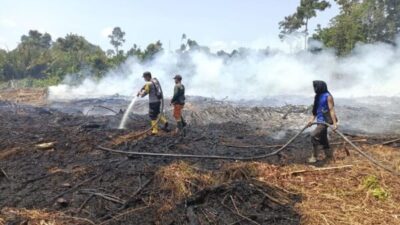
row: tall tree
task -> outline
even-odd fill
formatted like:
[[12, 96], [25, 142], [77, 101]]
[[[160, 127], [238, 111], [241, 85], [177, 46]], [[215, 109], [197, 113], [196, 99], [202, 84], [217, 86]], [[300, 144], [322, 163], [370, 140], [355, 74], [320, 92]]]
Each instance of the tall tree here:
[[322, 11], [329, 7], [330, 7], [330, 3], [325, 0], [301, 0], [300, 4], [297, 8], [295, 13], [286, 17], [285, 17], [283, 21], [279, 22], [279, 26], [281, 30], [280, 37], [283, 38], [288, 34], [290, 34], [304, 27], [304, 31], [303, 31], [305, 39], [305, 48], [307, 47], [308, 31], [308, 26], [310, 18], [316, 17], [317, 11]]
[[387, 19], [386, 23], [387, 29], [387, 34], [388, 38], [393, 40], [397, 37], [396, 36], [400, 31], [400, 2], [397, 0], [385, 0], [386, 4], [387, 11], [387, 15], [386, 19]]
[[143, 60], [149, 60], [153, 59], [155, 55], [159, 52], [163, 51], [162, 44], [159, 40], [155, 43], [152, 43], [148, 45], [144, 51], [143, 56]]
[[45, 48], [46, 49], [50, 48], [52, 39], [50, 34], [46, 33], [43, 34], [36, 30], [30, 30], [28, 34], [29, 35], [23, 35], [21, 38], [21, 44], [24, 44], [33, 45], [37, 47]]
[[329, 27], [322, 29], [320, 26], [317, 30], [317, 33], [313, 35], [313, 39], [319, 40], [323, 42], [325, 46], [330, 47], [336, 49], [337, 55], [341, 56], [346, 54], [352, 50], [355, 46], [357, 42], [366, 42], [365, 27], [363, 23], [364, 17], [363, 17], [365, 9], [359, 2], [358, 0], [338, 0], [337, 2], [340, 8], [340, 14], [332, 19]]
[[130, 57], [128, 56], [133, 56], [137, 58], [138, 59], [142, 60], [143, 58], [143, 54], [144, 54], [140, 48], [141, 47], [138, 47], [135, 43], [132, 48], [127, 51], [127, 56]]
[[49, 67], [48, 72], [49, 73], [63, 78], [64, 75], [69, 74], [77, 74], [82, 77], [88, 74], [79, 74], [83, 69], [89, 68], [89, 71], [93, 74], [97, 76], [101, 76], [105, 71], [108, 67], [107, 62], [107, 58], [105, 52], [99, 47], [90, 43], [83, 37], [78, 35], [73, 34], [69, 34], [64, 38], [58, 38], [54, 44], [51, 53], [52, 60], [51, 67]]
[[326, 28], [317, 29], [317, 33], [313, 37], [318, 40], [322, 41], [326, 46], [335, 48], [338, 55], [345, 55], [352, 51], [352, 50], [358, 42], [368, 43], [381, 42], [395, 44], [396, 38], [400, 31], [400, 2], [397, 0], [335, 0], [339, 6], [340, 10], [340, 14], [332, 19], [330, 25]]
[[9, 61], [12, 65], [14, 75], [12, 76], [16, 78], [20, 78], [31, 77], [40, 78], [45, 76], [45, 71], [48, 65], [49, 52], [48, 52], [52, 44], [51, 36], [47, 33], [43, 34], [35, 30], [29, 30], [28, 35], [24, 35], [21, 37], [21, 41], [18, 45], [17, 48], [9, 53]]
[[113, 31], [112, 32], [109, 36], [111, 45], [113, 45], [115, 49], [116, 54], [118, 55], [120, 54], [119, 47], [125, 42], [124, 35], [125, 37], [125, 32], [122, 31], [120, 27], [114, 27]]

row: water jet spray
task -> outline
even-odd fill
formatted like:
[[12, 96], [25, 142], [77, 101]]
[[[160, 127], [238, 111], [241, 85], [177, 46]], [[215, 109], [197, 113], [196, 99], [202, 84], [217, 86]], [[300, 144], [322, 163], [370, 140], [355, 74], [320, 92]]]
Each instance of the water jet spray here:
[[137, 98], [136, 94], [131, 101], [126, 111], [125, 111], [119, 126], [118, 129], [125, 129], [125, 125], [127, 121], [129, 114], [131, 111], [137, 99]]

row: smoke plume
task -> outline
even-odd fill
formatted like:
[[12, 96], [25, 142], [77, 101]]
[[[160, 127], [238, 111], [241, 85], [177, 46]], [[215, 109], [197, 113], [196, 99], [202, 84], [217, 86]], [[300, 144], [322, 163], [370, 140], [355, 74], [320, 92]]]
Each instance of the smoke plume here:
[[130, 58], [118, 69], [110, 72], [100, 81], [89, 78], [77, 85], [72, 85], [67, 81], [57, 86], [50, 87], [50, 99], [72, 99], [98, 97], [119, 94], [117, 95], [131, 96], [136, 93], [144, 83], [141, 75], [145, 71], [149, 71], [160, 80], [166, 96], [171, 96], [174, 83], [172, 78], [176, 74], [182, 74], [188, 95], [211, 97], [222, 99], [227, 97], [231, 100], [260, 100], [264, 98], [283, 95], [288, 96], [313, 96], [312, 80], [325, 80], [332, 94], [338, 97], [399, 96], [398, 84], [400, 84], [400, 53], [399, 48], [387, 44], [379, 43], [361, 45], [357, 46], [349, 56], [341, 58], [337, 57], [332, 50], [327, 49], [314, 53], [307, 51], [290, 52], [278, 50], [248, 50], [243, 49], [231, 57], [206, 53], [199, 51], [190, 51], [183, 53], [163, 52], [158, 55], [150, 62], [142, 64], [135, 58]]

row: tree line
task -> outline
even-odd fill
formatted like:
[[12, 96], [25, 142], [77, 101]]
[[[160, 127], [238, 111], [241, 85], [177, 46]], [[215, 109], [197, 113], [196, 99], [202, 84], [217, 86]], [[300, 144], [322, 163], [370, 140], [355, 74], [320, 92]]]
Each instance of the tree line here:
[[[103, 50], [98, 46], [89, 42], [82, 36], [75, 34], [70, 34], [53, 40], [50, 34], [32, 30], [21, 36], [20, 41], [16, 48], [11, 50], [0, 48], [0, 83], [9, 83], [9, 81], [24, 81], [22, 86], [45, 86], [58, 84], [69, 74], [73, 74], [77, 80], [91, 76], [96, 79], [102, 77], [109, 71], [116, 68], [128, 58], [133, 56], [143, 63], [151, 60], [160, 52], [164, 51], [163, 44], [159, 41], [148, 44], [143, 50], [135, 44], [126, 51], [120, 49], [125, 44], [125, 32], [119, 27], [115, 27], [109, 37], [113, 49]], [[344, 56], [350, 53], [358, 43], [367, 43], [382, 42], [396, 45], [396, 38], [400, 30], [400, 1], [396, 0], [333, 0], [339, 7], [340, 11], [338, 15], [331, 19], [330, 24], [326, 27], [318, 26], [314, 32], [309, 32], [309, 21], [317, 17], [317, 13], [325, 10], [330, 7], [333, 1], [321, 0], [302, 0], [294, 13], [284, 18], [279, 24], [281, 30], [280, 37], [284, 38], [289, 35], [297, 32], [303, 34], [305, 48], [310, 50], [307, 45], [311, 40], [319, 40], [327, 47], [335, 49], [338, 56]], [[240, 48], [229, 53], [222, 51], [212, 54], [208, 47], [199, 45], [196, 41], [188, 38], [184, 33], [181, 38], [181, 47], [175, 51], [183, 56], [192, 51], [201, 51], [217, 57], [232, 58], [245, 55], [250, 51], [244, 48]], [[260, 52], [265, 55], [270, 53], [268, 47]]]
[[282, 38], [294, 32], [301, 32], [304, 34], [306, 43], [312, 39], [321, 41], [326, 46], [336, 50], [337, 55], [342, 56], [349, 54], [353, 50], [357, 43], [369, 43], [382, 42], [396, 45], [396, 39], [400, 29], [400, 0], [333, 0], [339, 7], [340, 11], [338, 15], [331, 19], [330, 24], [323, 29], [320, 24], [309, 39], [308, 24], [311, 19], [317, 16], [317, 12], [321, 12], [330, 7], [333, 1], [319, 0], [301, 0], [299, 5], [294, 13], [286, 17], [279, 23], [281, 30], [280, 38]]
[[[101, 78], [109, 71], [113, 69], [117, 69], [121, 63], [125, 62], [128, 57], [135, 57], [141, 63], [145, 63], [152, 60], [159, 53], [164, 51], [163, 45], [160, 40], [149, 44], [143, 50], [135, 44], [126, 51], [120, 49], [125, 43], [125, 32], [119, 27], [115, 27], [112, 32], [108, 37], [113, 48], [105, 51], [98, 46], [91, 43], [82, 36], [75, 34], [68, 34], [64, 37], [53, 40], [50, 34], [46, 33], [42, 33], [36, 30], [30, 30], [27, 35], [22, 35], [19, 43], [16, 48], [10, 51], [0, 48], [0, 87], [19, 86], [38, 87], [45, 87], [51, 85], [55, 85], [63, 81], [66, 75], [74, 75], [74, 81], [79, 81], [90, 76], [95, 79]], [[247, 51], [247, 49], [241, 48], [230, 53], [221, 50], [213, 55], [208, 47], [199, 45], [196, 41], [189, 38], [184, 33], [181, 38], [181, 47], [174, 51], [182, 57], [188, 57], [190, 52], [195, 51], [201, 51], [205, 53], [219, 57], [230, 57], [234, 55], [239, 55]]]
[[68, 34], [64, 37], [58, 38], [53, 41], [51, 35], [47, 33], [41, 33], [35, 30], [30, 30], [28, 34], [21, 37], [20, 42], [15, 49], [9, 51], [4, 49], [0, 49], [0, 81], [18, 80], [25, 79], [34, 82], [37, 80], [44, 80], [43, 86], [45, 86], [59, 83], [68, 74], [74, 74], [78, 76], [86, 76], [90, 74], [95, 77], [101, 77], [109, 70], [116, 67], [130, 56], [134, 55], [143, 60], [149, 59], [158, 52], [163, 50], [161, 42], [151, 43], [143, 51], [135, 45], [129, 51], [125, 52], [119, 49], [125, 40], [123, 39], [125, 34], [119, 27], [115, 27], [110, 37], [110, 43], [114, 46], [114, 50], [103, 51], [100, 47], [89, 42], [82, 36], [75, 34]]
[[[141, 63], [145, 63], [152, 60], [159, 53], [164, 51], [163, 45], [160, 40], [149, 44], [143, 50], [135, 44], [126, 51], [120, 49], [125, 41], [125, 32], [119, 27], [115, 27], [112, 32], [108, 37], [114, 49], [103, 50], [98, 46], [89, 42], [82, 36], [75, 34], [68, 34], [64, 37], [53, 40], [50, 34], [46, 33], [42, 33], [36, 30], [30, 30], [27, 35], [22, 35], [19, 43], [15, 49], [9, 51], [5, 49], [0, 49], [0, 83], [0, 87], [9, 86], [15, 82], [19, 82], [19, 86], [46, 86], [58, 84], [69, 74], [74, 75], [74, 79], [78, 81], [89, 76], [95, 79], [101, 78], [109, 71], [116, 68], [128, 58], [133, 56]], [[189, 52], [199, 50], [209, 53], [211, 52], [206, 46], [201, 46], [194, 40], [189, 39], [183, 33], [181, 47], [175, 51], [184, 55]]]

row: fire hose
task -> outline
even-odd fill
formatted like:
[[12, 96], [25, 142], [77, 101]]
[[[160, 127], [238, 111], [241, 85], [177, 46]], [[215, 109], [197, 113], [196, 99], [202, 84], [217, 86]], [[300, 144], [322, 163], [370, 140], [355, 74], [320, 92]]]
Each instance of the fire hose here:
[[290, 139], [289, 138], [288, 142], [278, 149], [270, 153], [260, 155], [256, 156], [242, 157], [229, 156], [209, 155], [203, 155], [183, 154], [163, 153], [145, 152], [125, 151], [112, 149], [101, 146], [98, 146], [98, 149], [104, 151], [123, 154], [132, 155], [144, 156], [157, 157], [184, 158], [195, 158], [221, 160], [232, 160], [245, 161], [261, 159], [266, 158], [277, 155], [284, 150], [295, 140], [308, 128], [314, 125], [322, 124], [327, 126], [340, 136], [343, 140], [350, 144], [358, 153], [376, 166], [385, 170], [392, 173], [397, 176], [400, 176], [400, 173], [394, 170], [383, 164], [366, 153], [357, 146], [351, 141], [341, 132], [337, 130], [334, 130], [330, 124], [317, 122], [307, 125], [303, 128], [295, 135]]

